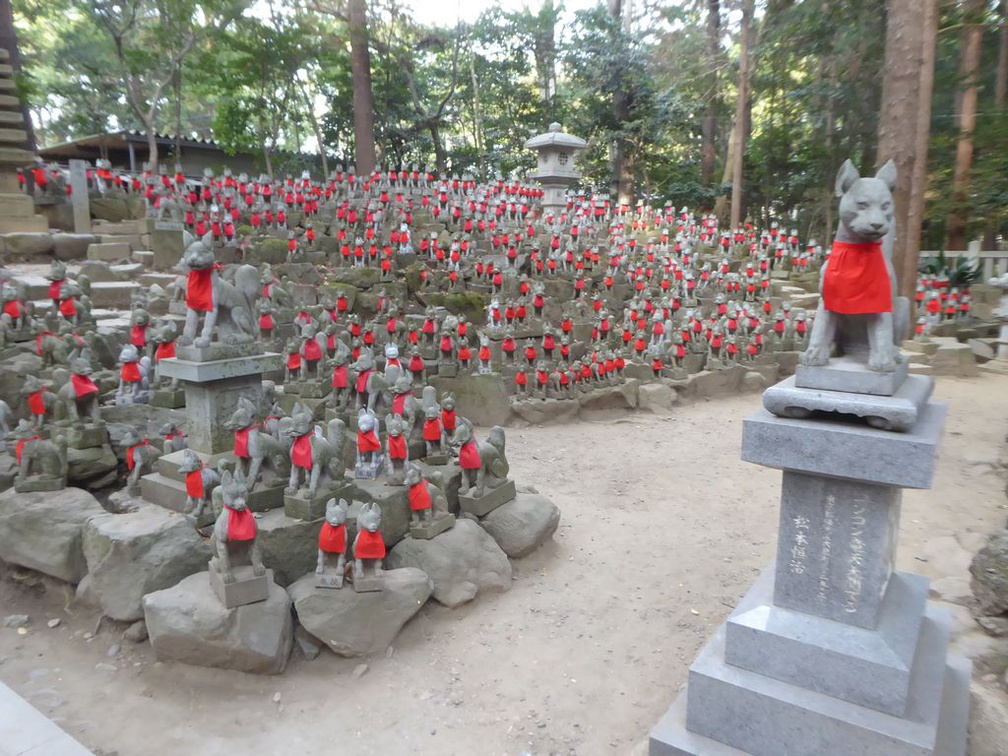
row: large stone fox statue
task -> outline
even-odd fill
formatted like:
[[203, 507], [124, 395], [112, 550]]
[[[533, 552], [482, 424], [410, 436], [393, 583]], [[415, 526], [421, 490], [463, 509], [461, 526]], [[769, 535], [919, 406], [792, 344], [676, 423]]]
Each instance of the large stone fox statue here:
[[907, 298], [896, 298], [896, 279], [891, 260], [894, 238], [892, 193], [897, 177], [895, 164], [890, 160], [879, 170], [874, 178], [863, 178], [848, 159], [840, 169], [836, 181], [836, 195], [840, 197], [839, 224], [830, 257], [822, 267], [820, 289], [821, 297], [808, 348], [801, 356], [801, 363], [808, 366], [826, 365], [834, 346], [843, 354], [864, 362], [875, 372], [892, 372], [896, 368], [900, 345], [909, 325], [909, 303]]
[[[234, 282], [227, 281], [219, 275], [211, 247], [201, 241], [195, 241], [187, 247], [179, 267], [189, 274], [185, 283], [187, 311], [186, 321], [181, 339], [181, 345], [194, 344], [198, 347], [207, 347], [213, 339], [215, 328], [221, 342], [233, 344], [251, 342], [258, 335], [258, 322], [253, 317], [255, 300], [260, 291], [258, 271], [251, 265], [240, 265], [234, 273]], [[204, 315], [202, 330], [197, 338], [200, 314]]]

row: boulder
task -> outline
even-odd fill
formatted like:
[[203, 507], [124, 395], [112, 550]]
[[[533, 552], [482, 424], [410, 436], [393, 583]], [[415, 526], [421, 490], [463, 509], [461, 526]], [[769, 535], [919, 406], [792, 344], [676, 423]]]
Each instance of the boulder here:
[[96, 490], [112, 484], [115, 480], [118, 463], [116, 456], [108, 445], [83, 449], [67, 448], [68, 462], [68, 482], [90, 490]]
[[162, 661], [176, 661], [199, 666], [222, 668], [262, 674], [281, 674], [285, 668], [291, 652], [293, 639], [293, 621], [290, 610], [291, 601], [286, 591], [275, 583], [268, 571], [269, 592], [267, 600], [226, 609], [211, 589], [208, 571], [188, 576], [173, 587], [147, 594], [143, 598], [144, 618], [152, 647], [157, 658]]
[[90, 200], [90, 211], [94, 218], [109, 221], [113, 223], [117, 223], [131, 217], [130, 207], [125, 199], [109, 198], [100, 198], [92, 197]]
[[4, 235], [5, 255], [5, 261], [10, 262], [29, 261], [44, 262], [38, 258], [43, 258], [51, 256], [54, 250], [54, 243], [53, 236], [48, 233], [11, 233]]
[[390, 568], [416, 567], [429, 575], [434, 584], [433, 597], [446, 606], [455, 607], [474, 599], [481, 590], [508, 590], [511, 585], [512, 572], [507, 556], [488, 533], [472, 520], [460, 518], [453, 528], [429, 540], [406, 538], [393, 547], [386, 560]]
[[328, 277], [330, 283], [337, 284], [346, 284], [352, 286], [357, 289], [368, 289], [378, 284], [381, 274], [377, 268], [370, 268], [342, 267], [330, 271]]
[[83, 547], [92, 588], [104, 613], [115, 620], [134, 621], [143, 618], [142, 597], [146, 594], [176, 585], [180, 580], [194, 573], [205, 570], [211, 555], [210, 546], [181, 515], [158, 506], [149, 505], [129, 514], [102, 514], [90, 519], [84, 529]]
[[679, 398], [675, 389], [663, 383], [646, 383], [641, 385], [638, 390], [638, 401], [640, 409], [658, 412], [670, 410]]
[[264, 263], [277, 264], [286, 262], [288, 253], [287, 244], [285, 240], [274, 238], [266, 238], [260, 242], [249, 247], [245, 254], [245, 261], [254, 265], [260, 265]]
[[428, 382], [435, 387], [439, 396], [448, 390], [455, 394], [458, 408], [466, 408], [464, 415], [477, 425], [482, 426], [504, 425], [508, 423], [512, 413], [510, 401], [507, 394], [502, 376], [498, 374], [482, 375], [472, 375], [461, 372], [454, 378], [445, 378], [438, 376], [431, 376]]
[[637, 379], [631, 378], [616, 386], [596, 388], [578, 397], [578, 402], [583, 410], [635, 409], [638, 404], [638, 394], [640, 383]]
[[274, 509], [264, 513], [257, 519], [258, 533], [257, 539], [264, 564], [273, 571], [278, 585], [287, 586], [309, 572], [313, 573], [317, 564], [317, 541], [323, 520], [307, 521], [290, 518], [286, 516], [283, 509]]
[[560, 509], [548, 499], [540, 494], [519, 492], [513, 500], [498, 507], [480, 520], [480, 524], [496, 542], [509, 558], [520, 558], [528, 555], [538, 548], [556, 532], [560, 518]]
[[90, 234], [58, 233], [53, 235], [54, 254], [57, 259], [65, 261], [76, 260], [82, 260], [86, 258], [88, 246], [98, 241], [96, 237]]
[[986, 545], [975, 555], [970, 565], [971, 587], [977, 602], [977, 610], [979, 614], [993, 616], [1008, 613], [1008, 528], [993, 534]]
[[88, 492], [77, 488], [67, 488], [58, 491], [18, 493], [11, 489], [0, 493], [0, 559], [11, 563], [30, 568], [71, 583], [77, 583], [88, 572], [82, 546], [82, 535], [85, 524], [91, 517], [104, 512], [98, 500]]
[[403, 625], [416, 614], [430, 596], [433, 589], [431, 579], [422, 570], [411, 568], [385, 570], [383, 575], [384, 587], [382, 591], [357, 593], [348, 582], [341, 590], [316, 588], [314, 573], [306, 575], [291, 585], [288, 589], [301, 625], [313, 636], [325, 644], [337, 655], [351, 657], [380, 653], [389, 647]]
[[579, 413], [581, 405], [575, 400], [561, 400], [550, 398], [544, 400], [530, 399], [511, 403], [512, 412], [526, 422], [533, 425], [561, 424], [573, 421]]
[[758, 372], [752, 371], [744, 374], [741, 387], [743, 392], [749, 392], [762, 391], [768, 387], [768, 383], [764, 375]]

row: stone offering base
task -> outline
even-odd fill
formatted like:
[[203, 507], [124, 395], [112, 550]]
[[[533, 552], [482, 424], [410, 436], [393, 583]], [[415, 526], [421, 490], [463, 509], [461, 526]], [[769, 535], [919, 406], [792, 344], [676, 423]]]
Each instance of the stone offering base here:
[[455, 516], [449, 513], [446, 513], [441, 516], [419, 525], [415, 525], [411, 523], [409, 532], [410, 538], [421, 540], [429, 540], [450, 529], [455, 525]]
[[310, 378], [304, 381], [293, 381], [284, 385], [284, 393], [298, 396], [304, 399], [322, 399], [328, 397], [332, 390], [331, 378], [327, 379], [314, 379]]
[[176, 389], [158, 389], [151, 392], [150, 403], [151, 406], [170, 409], [179, 409], [185, 407], [185, 389], [181, 386]]
[[441, 455], [430, 455], [420, 458], [420, 460], [431, 466], [440, 466], [447, 465], [450, 460], [447, 455], [439, 454]]
[[483, 496], [477, 498], [472, 493], [465, 495], [459, 494], [459, 505], [462, 512], [479, 517], [485, 516], [501, 505], [515, 498], [516, 492], [514, 481], [507, 480], [496, 488], [486, 488]]
[[19, 493], [58, 491], [66, 487], [67, 483], [66, 477], [60, 477], [58, 478], [32, 475], [26, 478], [15, 478], [13, 485], [14, 490]]
[[453, 363], [439, 363], [437, 366], [437, 375], [442, 378], [453, 378], [457, 377], [459, 370], [458, 365]]
[[321, 574], [315, 572], [315, 587], [326, 589], [343, 589], [345, 575], [343, 571], [339, 571], [333, 566], [327, 566]]
[[[906, 431], [914, 426], [933, 390], [933, 378], [911, 374], [891, 397], [864, 393], [800, 388], [796, 386], [797, 376], [793, 376], [767, 390], [763, 398], [764, 407], [779, 417], [806, 418], [817, 412], [833, 413], [861, 418], [873, 427], [895, 431]], [[867, 385], [870, 379], [866, 379], [861, 382]]]
[[[71, 426], [65, 433], [69, 447], [77, 449], [86, 449], [103, 446], [108, 440], [108, 433], [104, 423], [87, 423], [82, 426], [78, 425]], [[59, 434], [60, 430], [55, 432]]]
[[384, 457], [379, 457], [375, 462], [369, 463], [359, 462], [355, 464], [354, 473], [354, 477], [358, 479], [366, 479], [373, 480], [378, 478], [382, 471], [384, 466]]
[[234, 344], [212, 343], [206, 347], [198, 347], [194, 345], [184, 346], [178, 346], [176, 350], [176, 359], [195, 362], [219, 361], [247, 357], [264, 354], [265, 350], [259, 342], [248, 342], [241, 344]]
[[812, 367], [799, 364], [795, 374], [795, 384], [796, 388], [815, 389], [833, 392], [843, 392], [881, 396], [893, 396], [905, 382], [909, 374], [909, 360], [905, 357], [900, 360], [894, 372], [878, 372], [870, 370], [866, 364], [849, 357], [830, 359], [829, 365]]
[[382, 591], [384, 588], [384, 582], [382, 572], [377, 575], [360, 576], [354, 573], [352, 585], [356, 593], [366, 593]]
[[317, 491], [315, 497], [309, 497], [305, 489], [301, 488], [293, 495], [283, 494], [283, 505], [286, 516], [295, 519], [313, 521], [324, 517], [327, 503], [331, 498], [351, 500], [353, 495], [352, 487], [348, 484], [338, 484]]
[[269, 587], [273, 580], [273, 572], [267, 569], [264, 575], [256, 576], [251, 565], [242, 565], [232, 569], [235, 578], [234, 582], [228, 583], [224, 582], [222, 576], [212, 566], [209, 570], [209, 579], [212, 590], [224, 606], [228, 609], [267, 600], [269, 596]]
[[[178, 471], [187, 450], [183, 450], [160, 456], [155, 462], [154, 471], [140, 478], [141, 494], [145, 500], [174, 511], [185, 512], [187, 499], [184, 474]], [[250, 511], [258, 513], [284, 506], [283, 490], [286, 483], [286, 478], [280, 478], [272, 474], [272, 470], [266, 470], [261, 473], [261, 479], [246, 497], [246, 505]], [[194, 451], [206, 467], [216, 468], [220, 460], [225, 459], [234, 462], [233, 452], [225, 452], [213, 455]], [[208, 498], [208, 505], [205, 511], [213, 511]]]

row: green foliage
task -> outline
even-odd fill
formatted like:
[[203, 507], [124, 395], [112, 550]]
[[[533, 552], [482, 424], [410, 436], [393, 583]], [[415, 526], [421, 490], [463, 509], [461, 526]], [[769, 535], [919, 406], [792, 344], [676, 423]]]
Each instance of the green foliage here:
[[946, 256], [944, 250], [940, 250], [936, 256], [924, 259], [920, 262], [918, 270], [920, 274], [935, 275], [943, 275], [948, 278], [950, 285], [954, 287], [965, 288], [981, 280], [983, 272], [977, 260], [972, 261], [965, 257], [958, 257], [950, 261]]

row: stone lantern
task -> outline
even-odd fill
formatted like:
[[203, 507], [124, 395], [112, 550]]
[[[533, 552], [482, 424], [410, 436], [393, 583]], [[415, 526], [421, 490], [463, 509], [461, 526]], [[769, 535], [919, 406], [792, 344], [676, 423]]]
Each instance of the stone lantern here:
[[559, 211], [567, 208], [566, 191], [569, 186], [579, 180], [582, 175], [575, 170], [574, 159], [577, 153], [586, 147], [586, 141], [578, 137], [563, 132], [560, 124], [555, 122], [549, 125], [547, 132], [534, 137], [525, 143], [525, 148], [537, 150], [538, 154], [537, 172], [528, 178], [537, 182], [542, 186], [544, 193], [542, 203], [544, 211]]

